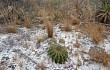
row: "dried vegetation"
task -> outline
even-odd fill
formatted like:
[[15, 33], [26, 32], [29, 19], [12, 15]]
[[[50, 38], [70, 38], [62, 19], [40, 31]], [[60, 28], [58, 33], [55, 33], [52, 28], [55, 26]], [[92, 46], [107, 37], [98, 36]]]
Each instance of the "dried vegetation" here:
[[104, 49], [103, 49], [99, 47], [94, 47], [89, 50], [90, 60], [94, 61], [98, 63], [103, 63], [103, 65], [107, 66], [110, 61], [110, 54], [107, 54]]

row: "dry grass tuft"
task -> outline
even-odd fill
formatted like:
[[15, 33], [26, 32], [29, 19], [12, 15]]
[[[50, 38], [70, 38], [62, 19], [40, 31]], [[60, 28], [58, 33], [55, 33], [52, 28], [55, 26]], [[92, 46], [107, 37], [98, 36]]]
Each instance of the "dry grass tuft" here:
[[42, 17], [44, 21], [46, 19], [52, 20], [54, 16], [53, 12], [52, 11], [48, 11], [44, 9], [39, 9], [38, 16]]
[[96, 33], [94, 32], [91, 36], [94, 43], [97, 44], [103, 40], [103, 36], [101, 35], [99, 34], [101, 33]]
[[48, 37], [51, 38], [53, 37], [53, 24], [51, 23], [52, 22], [47, 19], [45, 19], [44, 22], [45, 28], [47, 29]]
[[44, 64], [42, 62], [40, 66], [41, 70], [46, 70], [44, 68]]
[[6, 32], [9, 33], [16, 33], [17, 28], [15, 27], [17, 26], [11, 25], [6, 27]]
[[15, 24], [18, 25], [20, 25], [20, 20], [16, 18], [15, 20]]
[[38, 17], [39, 16], [45, 17], [47, 14], [46, 10], [44, 9], [39, 9], [38, 13]]
[[30, 18], [26, 17], [25, 19], [24, 17], [24, 26], [28, 28], [31, 28], [31, 23], [32, 23]]
[[65, 31], [69, 32], [69, 30], [70, 32], [72, 27], [71, 26], [71, 21], [67, 19], [65, 19], [64, 22]]
[[4, 70], [4, 67], [0, 65], [0, 70]]
[[72, 20], [72, 24], [74, 25], [78, 25], [79, 23], [79, 21], [77, 17], [72, 15], [70, 15], [70, 16]]
[[104, 49], [98, 47], [94, 47], [89, 50], [90, 60], [94, 61], [98, 63], [103, 63], [103, 65], [106, 65], [104, 66], [108, 65], [109, 61], [110, 63], [110, 55], [106, 53]]
[[106, 27], [101, 25], [94, 24], [90, 23], [92, 24], [86, 24], [81, 27], [83, 28], [80, 28], [82, 32], [90, 36], [95, 44], [99, 44], [104, 38], [105, 36], [104, 32], [106, 29]]
[[[45, 28], [47, 29], [48, 37], [51, 38], [53, 37], [53, 25], [50, 20], [51, 14], [51, 12], [44, 9], [40, 9], [38, 14], [43, 18], [43, 20], [42, 18]], [[50, 13], [50, 14], [49, 15], [49, 13]]]
[[74, 16], [73, 19], [73, 25], [78, 25], [79, 23], [79, 22], [78, 18]]

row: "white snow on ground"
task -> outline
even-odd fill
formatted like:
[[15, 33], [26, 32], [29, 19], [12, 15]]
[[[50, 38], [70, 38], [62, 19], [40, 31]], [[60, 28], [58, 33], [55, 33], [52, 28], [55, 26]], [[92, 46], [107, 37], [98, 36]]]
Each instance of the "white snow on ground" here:
[[[31, 30], [26, 28], [20, 28], [18, 29], [18, 33], [14, 34], [0, 34], [0, 60], [1, 64], [5, 67], [5, 70], [41, 70], [40, 67], [40, 66], [43, 62], [45, 69], [46, 70], [108, 70], [108, 68], [103, 66], [103, 65], [98, 63], [92, 62], [89, 59], [89, 55], [87, 54], [90, 48], [96, 46], [92, 43], [91, 39], [84, 35], [80, 34], [80, 33], [75, 31], [73, 26], [73, 30], [70, 32], [60, 31], [62, 30], [58, 27], [60, 26], [59, 24], [54, 27], [54, 38], [56, 38], [57, 42], [58, 43], [59, 43], [59, 39], [63, 39], [65, 40], [65, 44], [60, 44], [62, 45], [66, 45], [64, 46], [68, 48], [68, 60], [64, 63], [66, 64], [56, 64], [50, 60], [52, 59], [48, 57], [47, 53], [48, 49], [51, 46], [47, 43], [51, 40], [49, 39], [47, 39], [39, 44], [37, 41], [36, 37], [43, 35], [47, 35], [46, 31], [44, 29], [36, 28], [35, 30]], [[99, 45], [104, 48], [105, 48], [106, 52], [108, 52], [110, 55], [110, 38], [109, 38], [105, 40], [103, 44]], [[78, 48], [74, 47], [74, 45], [77, 39], [78, 39], [79, 43], [80, 43], [80, 47]], [[79, 67], [77, 66], [78, 60], [80, 61], [81, 65]], [[78, 34], [82, 35], [81, 36], [81, 38], [78, 38]], [[21, 51], [16, 52], [13, 50], [17, 50], [18, 49]], [[82, 53], [82, 51], [84, 52], [86, 53]], [[77, 55], [74, 54], [78, 53], [77, 54]], [[41, 47], [38, 47], [39, 46]]]

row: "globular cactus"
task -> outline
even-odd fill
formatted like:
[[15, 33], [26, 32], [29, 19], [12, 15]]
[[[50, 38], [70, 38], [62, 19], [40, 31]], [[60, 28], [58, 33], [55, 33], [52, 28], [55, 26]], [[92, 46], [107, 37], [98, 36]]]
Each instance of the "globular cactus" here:
[[56, 61], [54, 62], [56, 63], [62, 64], [67, 60], [68, 56], [67, 48], [60, 45], [53, 45], [55, 46], [51, 46], [48, 51], [48, 54], [51, 59], [52, 57], [52, 61]]

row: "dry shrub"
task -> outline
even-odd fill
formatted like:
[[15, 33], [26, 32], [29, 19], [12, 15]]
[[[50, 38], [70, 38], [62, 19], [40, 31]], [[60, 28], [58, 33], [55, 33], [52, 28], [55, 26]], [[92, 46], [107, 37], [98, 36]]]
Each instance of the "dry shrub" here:
[[72, 20], [72, 24], [74, 25], [78, 25], [79, 23], [79, 18], [78, 20], [77, 16], [74, 16], [70, 14], [70, 16]]
[[[85, 22], [86, 20], [86, 22], [93, 21], [94, 17], [94, 13], [96, 8], [95, 7], [93, 4], [92, 2], [91, 4], [91, 0], [66, 0], [65, 2], [67, 3], [64, 4], [62, 8], [65, 8], [62, 10], [66, 10], [65, 9], [69, 11], [70, 12], [72, 12], [70, 13], [78, 17], [81, 21]], [[66, 2], [66, 1], [67, 1], [68, 2]]]
[[43, 63], [42, 62], [40, 66], [41, 70], [45, 70], [44, 67], [45, 67]]
[[110, 55], [105, 52], [105, 50], [99, 47], [92, 47], [92, 49], [91, 47], [89, 51], [90, 59], [90, 60], [101, 63], [103, 63], [103, 65], [108, 65], [108, 64], [110, 61]]
[[72, 17], [73, 25], [78, 25], [79, 23], [79, 21], [77, 17], [74, 16]]
[[31, 19], [29, 17], [25, 17], [24, 20], [24, 26], [28, 28], [31, 28], [31, 23], [32, 25]]
[[16, 18], [15, 20], [15, 24], [18, 25], [20, 25], [20, 20]]
[[59, 11], [55, 11], [53, 12], [54, 16], [54, 20], [58, 20], [63, 19], [63, 13]]
[[6, 27], [6, 32], [11, 33], [16, 33], [17, 27], [14, 25], [10, 25]]
[[82, 32], [90, 36], [95, 44], [99, 44], [104, 38], [105, 37], [105, 33], [104, 32], [106, 31], [106, 27], [101, 25], [94, 24], [90, 23], [91, 24], [86, 24], [81, 27], [80, 28], [81, 32]]
[[[51, 17], [51, 11], [49, 12], [46, 10], [45, 9], [41, 9], [39, 10], [39, 14], [43, 18], [42, 21], [43, 21], [44, 25], [47, 30], [48, 36], [49, 38], [52, 38], [53, 37], [53, 24], [51, 23], [50, 18]], [[50, 13], [50, 14], [49, 14]]]
[[42, 17], [43, 19], [43, 20], [48, 18], [49, 20], [53, 20], [52, 19], [54, 16], [53, 12], [49, 10], [48, 11], [44, 9], [39, 9], [38, 15]]
[[45, 17], [47, 14], [46, 10], [44, 9], [39, 9], [38, 14], [38, 16]]
[[69, 30], [70, 32], [72, 27], [71, 26], [71, 21], [67, 19], [65, 19], [64, 22], [65, 31], [69, 32]]
[[52, 11], [53, 15], [54, 15], [53, 18], [55, 21], [59, 20], [57, 21], [61, 20], [60, 21], [64, 19], [70, 19], [70, 16], [67, 11], [62, 11], [56, 10], [58, 11]]
[[45, 19], [44, 22], [45, 28], [47, 29], [48, 37], [51, 38], [53, 37], [53, 24], [51, 23], [52, 22], [47, 19]]

